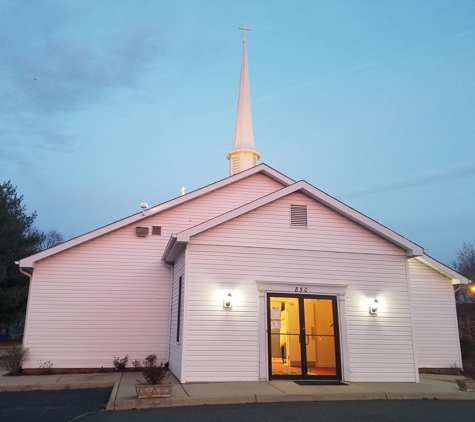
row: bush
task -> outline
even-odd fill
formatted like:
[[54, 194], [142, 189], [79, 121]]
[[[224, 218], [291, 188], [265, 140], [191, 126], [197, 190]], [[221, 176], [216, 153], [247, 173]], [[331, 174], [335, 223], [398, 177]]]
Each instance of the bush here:
[[44, 375], [48, 375], [52, 373], [53, 365], [54, 364], [50, 361], [45, 361], [44, 364], [41, 360], [39, 363], [39, 367], [42, 371], [43, 376]]
[[116, 370], [123, 371], [125, 368], [127, 364], [129, 355], [127, 354], [124, 358], [114, 357], [113, 363], [114, 367]]
[[168, 367], [162, 364], [157, 365], [157, 357], [154, 353], [153, 355], [148, 355], [143, 361], [141, 368], [142, 374], [145, 380], [146, 381], [138, 380], [136, 381], [140, 384], [150, 384], [154, 385], [156, 384], [160, 384], [169, 377]]
[[6, 354], [2, 360], [0, 360], [0, 364], [3, 368], [7, 370], [9, 374], [14, 375], [18, 375], [22, 370], [23, 363], [29, 359], [30, 353], [28, 348], [25, 348], [17, 348], [7, 349]]

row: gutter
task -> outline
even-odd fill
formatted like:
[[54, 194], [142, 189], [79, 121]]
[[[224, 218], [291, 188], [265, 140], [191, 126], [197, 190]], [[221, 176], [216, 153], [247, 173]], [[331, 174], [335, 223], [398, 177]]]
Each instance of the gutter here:
[[177, 240], [177, 236], [173, 234], [172, 234], [162, 255], [161, 260], [166, 263], [167, 263], [167, 259], [170, 252], [175, 244]]
[[[29, 272], [23, 269], [23, 267], [19, 267], [19, 272], [27, 276], [31, 279], [33, 271], [33, 269], [31, 269], [31, 272]], [[20, 261], [14, 261], [15, 264], [19, 266], [20, 265]]]

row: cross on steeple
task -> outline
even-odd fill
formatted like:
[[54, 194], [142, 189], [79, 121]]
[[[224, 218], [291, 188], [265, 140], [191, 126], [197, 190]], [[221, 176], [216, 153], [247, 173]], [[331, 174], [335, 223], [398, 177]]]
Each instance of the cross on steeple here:
[[244, 22], [244, 26], [243, 27], [239, 27], [238, 29], [243, 30], [243, 43], [246, 43], [247, 42], [246, 37], [246, 31], [250, 31], [251, 29], [246, 27], [246, 22]]

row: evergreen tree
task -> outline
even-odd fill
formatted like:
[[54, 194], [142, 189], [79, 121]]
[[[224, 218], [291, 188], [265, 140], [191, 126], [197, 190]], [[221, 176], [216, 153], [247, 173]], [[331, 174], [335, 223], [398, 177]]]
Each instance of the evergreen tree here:
[[28, 292], [29, 278], [21, 273], [15, 262], [38, 251], [45, 235], [34, 228], [35, 212], [30, 215], [26, 214], [26, 208], [22, 204], [23, 196], [18, 196], [15, 187], [8, 181], [0, 185], [0, 324], [10, 324], [22, 321], [25, 315]]

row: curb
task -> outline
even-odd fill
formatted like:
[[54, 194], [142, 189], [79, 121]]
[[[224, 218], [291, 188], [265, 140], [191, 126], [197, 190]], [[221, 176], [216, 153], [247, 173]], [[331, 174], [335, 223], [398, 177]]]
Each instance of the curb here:
[[116, 403], [115, 401], [120, 384], [120, 381], [122, 380], [117, 380], [114, 385], [110, 396], [108, 402], [106, 406], [106, 410], [115, 410], [116, 408]]
[[57, 390], [80, 389], [105, 388], [110, 387], [114, 387], [116, 383], [112, 382], [103, 381], [105, 382], [97, 382], [75, 383], [62, 384], [60, 383], [43, 384], [41, 383], [37, 384], [23, 385], [8, 385], [0, 386], [0, 392], [22, 392], [26, 391], [49, 390]]
[[423, 394], [390, 394], [382, 392], [376, 392], [372, 394], [333, 394], [311, 395], [257, 395], [237, 396], [215, 397], [198, 397], [153, 399], [129, 399], [116, 401], [113, 407], [108, 406], [106, 410], [126, 410], [169, 407], [210, 405], [229, 404], [260, 403], [296, 402], [317, 401], [353, 401], [368, 400], [368, 401], [385, 400], [475, 400], [475, 395], [462, 395], [453, 393], [425, 395]]
[[148, 408], [171, 407], [193, 406], [206, 405], [233, 404], [256, 403], [257, 400], [255, 395], [249, 395], [245, 396], [212, 397], [165, 398], [166, 399], [138, 399], [120, 400], [115, 403], [115, 410], [121, 410], [144, 409]]

